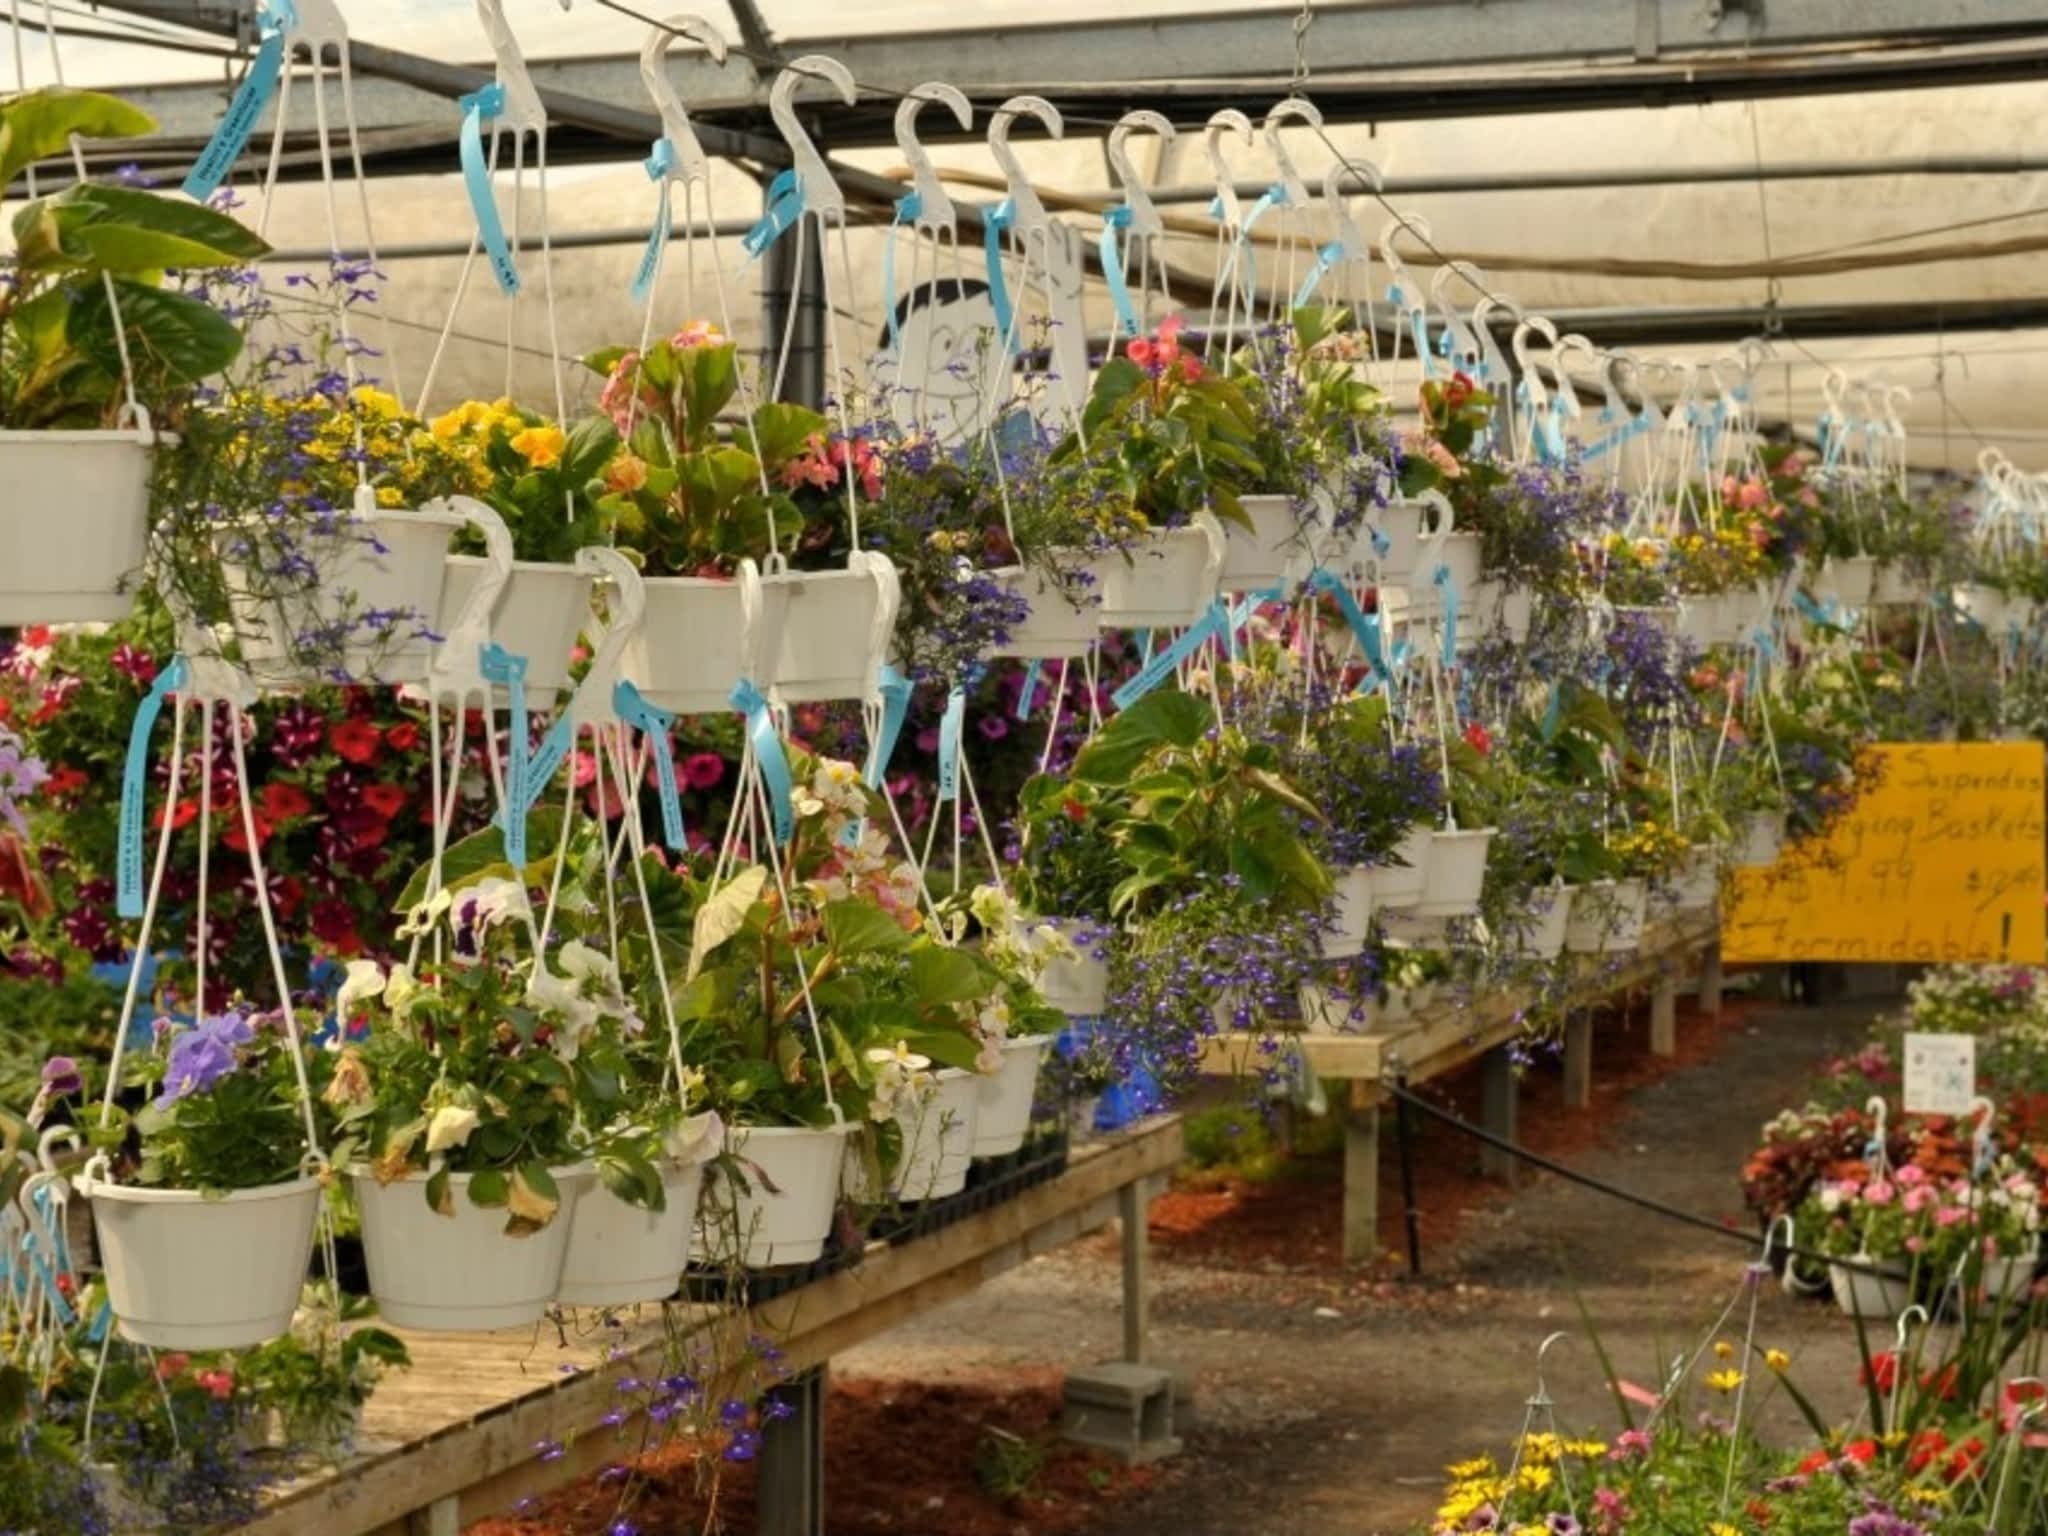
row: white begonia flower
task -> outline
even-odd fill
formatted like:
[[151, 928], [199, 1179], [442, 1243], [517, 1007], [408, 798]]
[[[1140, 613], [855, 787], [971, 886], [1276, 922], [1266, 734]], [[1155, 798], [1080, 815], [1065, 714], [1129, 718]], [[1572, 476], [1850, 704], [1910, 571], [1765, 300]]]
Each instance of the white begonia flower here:
[[402, 961], [392, 963], [384, 982], [382, 994], [385, 1005], [394, 1018], [403, 1020], [422, 989], [410, 966]]
[[982, 884], [974, 887], [969, 896], [969, 909], [975, 919], [985, 929], [991, 932], [1007, 931], [1016, 925], [1018, 918], [1018, 905], [1002, 887], [992, 884]]
[[1057, 926], [1050, 924], [1039, 924], [1030, 930], [1030, 945], [1042, 965], [1053, 960], [1073, 961], [1080, 959], [1080, 953], [1070, 936]]
[[357, 1003], [378, 998], [386, 992], [387, 980], [381, 967], [374, 961], [358, 959], [347, 963], [345, 978], [336, 996], [335, 1011], [337, 1020], [345, 1026], [353, 1009]]
[[663, 1137], [663, 1151], [671, 1161], [683, 1164], [693, 1164], [705, 1162], [718, 1155], [724, 1144], [724, 1128], [722, 1120], [715, 1112], [707, 1111], [686, 1119], [675, 1126]]
[[442, 889], [415, 905], [408, 913], [405, 920], [396, 931], [398, 937], [406, 938], [428, 934], [441, 917], [451, 909], [454, 899], [449, 891]]
[[793, 788], [791, 797], [793, 810], [799, 818], [808, 818], [821, 814], [825, 809], [825, 801], [810, 790], [808, 786], [798, 785]]
[[1820, 1192], [1819, 1199], [1822, 1210], [1831, 1214], [1839, 1211], [1843, 1202], [1841, 1191], [1833, 1185], [1824, 1185]]
[[596, 980], [609, 997], [621, 992], [618, 968], [611, 957], [573, 938], [563, 945], [556, 959], [560, 967], [567, 976], [579, 981]]
[[555, 974], [542, 962], [537, 964], [527, 986], [525, 999], [531, 1006], [556, 1016], [550, 1046], [562, 1061], [575, 1061], [582, 1042], [599, 1023], [601, 1015], [598, 1005], [584, 997], [579, 983]]
[[450, 1104], [435, 1111], [429, 1123], [425, 1147], [429, 1155], [463, 1147], [480, 1122], [476, 1110]]

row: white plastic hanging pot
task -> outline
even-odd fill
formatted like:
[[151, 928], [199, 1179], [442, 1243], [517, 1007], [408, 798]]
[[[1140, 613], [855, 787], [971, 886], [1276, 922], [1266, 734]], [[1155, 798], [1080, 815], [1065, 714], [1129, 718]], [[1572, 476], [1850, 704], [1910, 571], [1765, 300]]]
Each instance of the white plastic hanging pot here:
[[1982, 1285], [1985, 1295], [1993, 1301], [2024, 1300], [2033, 1284], [2039, 1263], [2038, 1239], [2024, 1253], [2008, 1257], [1986, 1257], [1982, 1273]]
[[990, 657], [1035, 660], [1071, 660], [1086, 656], [1097, 642], [1101, 628], [1101, 592], [1110, 564], [1121, 564], [1121, 557], [1113, 554], [1060, 563], [1061, 570], [1072, 570], [1071, 579], [1062, 581], [1039, 567], [1011, 566], [993, 573], [1011, 596], [1028, 606], [1026, 618], [1010, 626], [1007, 640], [992, 642], [985, 650]]
[[[464, 520], [449, 511], [380, 509], [368, 514], [338, 515], [333, 531], [322, 535], [302, 526], [273, 536], [258, 533], [253, 549], [244, 547], [245, 535], [231, 528], [218, 537], [231, 591], [230, 607], [245, 666], [257, 681], [276, 687], [325, 681], [337, 663], [353, 678], [400, 684], [423, 682], [439, 625], [447, 545]], [[310, 561], [315, 573], [304, 579], [248, 574], [250, 560], [266, 566], [278, 557], [276, 542], [289, 542], [293, 558]], [[295, 643], [301, 635], [343, 636], [338, 643], [318, 642], [314, 658], [302, 658]], [[260, 600], [251, 589], [254, 584], [284, 584], [287, 589]]]
[[1575, 887], [1559, 884], [1535, 887], [1528, 894], [1522, 918], [1512, 929], [1515, 953], [1525, 959], [1554, 960], [1563, 951], [1571, 916]]
[[1049, 1034], [1008, 1039], [1002, 1045], [1003, 1064], [998, 1072], [978, 1078], [978, 1102], [971, 1153], [976, 1158], [1004, 1156], [1019, 1150], [1029, 1132], [1042, 1058], [1054, 1039]]
[[1038, 986], [1049, 1005], [1072, 1017], [1097, 1017], [1105, 1012], [1109, 965], [1106, 957], [1100, 957], [1094, 952], [1103, 946], [1107, 936], [1103, 925], [1083, 919], [1048, 918], [1031, 920], [1031, 927], [1050, 927], [1064, 936], [1077, 953], [1071, 959], [1055, 955], [1047, 959]]
[[1565, 949], [1574, 954], [1606, 954], [1626, 952], [1640, 947], [1646, 924], [1647, 890], [1641, 879], [1595, 881], [1575, 889], [1565, 939]]
[[1323, 930], [1320, 940], [1322, 956], [1327, 959], [1346, 959], [1362, 953], [1369, 935], [1374, 906], [1376, 872], [1371, 866], [1353, 865], [1336, 873], [1333, 883], [1331, 925]]
[[1474, 606], [1474, 595], [1481, 576], [1482, 543], [1478, 534], [1456, 533], [1424, 541], [1417, 565], [1405, 582], [1411, 618], [1440, 619], [1446, 614], [1446, 594], [1455, 594], [1460, 626]]
[[1905, 1310], [1912, 1300], [1910, 1278], [1906, 1271], [1890, 1265], [1881, 1265], [1864, 1253], [1853, 1258], [1859, 1268], [1851, 1269], [1840, 1263], [1831, 1263], [1829, 1267], [1830, 1282], [1837, 1306], [1844, 1315], [1889, 1321]]
[[1381, 911], [1376, 916], [1385, 936], [1390, 942], [1411, 948], [1447, 950], [1455, 946], [1452, 928], [1454, 917], [1438, 915], [1422, 915], [1417, 908]]
[[1668, 902], [1673, 910], [1683, 913], [1704, 911], [1714, 906], [1719, 896], [1719, 868], [1718, 849], [1711, 845], [1690, 848], [1675, 871], [1668, 885]]
[[1925, 601], [1927, 594], [1926, 584], [1910, 569], [1901, 562], [1889, 561], [1879, 566], [1873, 583], [1871, 602], [1873, 606], [1896, 607], [1918, 606]]
[[1292, 497], [1285, 494], [1256, 494], [1239, 497], [1239, 506], [1251, 525], [1249, 529], [1234, 523], [1224, 523], [1225, 551], [1219, 585], [1222, 591], [1237, 593], [1265, 592], [1277, 586], [1290, 590], [1304, 580], [1311, 563], [1311, 551], [1319, 539], [1320, 520], [1312, 508], [1308, 517], [1297, 517]]
[[771, 601], [751, 561], [744, 561], [734, 579], [667, 577], [643, 579], [646, 603], [639, 632], [624, 651], [622, 670], [652, 705], [681, 714], [727, 714], [733, 709], [731, 694], [739, 681], [763, 678], [779, 645], [783, 590], [777, 588]]
[[957, 1194], [964, 1186], [974, 1153], [982, 1080], [978, 1074], [948, 1067], [935, 1073], [931, 1087], [896, 1109], [895, 1120], [901, 1134], [902, 1152], [887, 1184], [890, 1195], [905, 1201], [924, 1201]]
[[1846, 609], [1859, 610], [1869, 606], [1874, 588], [1877, 565], [1875, 557], [1861, 555], [1846, 557], [1829, 556], [1812, 582], [1814, 595], [1823, 602], [1833, 602]]
[[712, 1211], [725, 1207], [704, 1248], [716, 1262], [728, 1259], [723, 1245], [735, 1234], [740, 1244], [740, 1262], [750, 1269], [812, 1262], [822, 1254], [836, 1211], [850, 1125], [819, 1127], [758, 1127], [733, 1130], [727, 1148], [742, 1162], [748, 1187], [743, 1191], [728, 1182], [706, 1193]]
[[762, 589], [771, 624], [778, 603], [784, 605], [772, 679], [777, 699], [788, 704], [840, 701], [865, 701], [876, 693], [880, 667], [890, 648], [899, 592], [895, 567], [882, 555], [858, 550], [848, 557], [848, 569], [835, 571], [792, 571], [762, 576]]
[[659, 1212], [625, 1202], [598, 1182], [577, 1200], [569, 1222], [568, 1254], [555, 1300], [567, 1305], [601, 1307], [657, 1302], [674, 1295], [690, 1258], [697, 1225], [697, 1207], [705, 1166], [701, 1161], [669, 1162], [660, 1166], [666, 1205]]
[[[570, 564], [515, 561], [488, 621], [491, 640], [526, 663], [526, 691], [529, 708], [551, 708], [559, 691], [568, 686], [578, 639], [588, 621], [593, 575]], [[450, 555], [446, 558], [441, 590], [441, 633], [449, 633], [485, 575], [488, 563], [482, 556]]]
[[1674, 633], [1677, 638], [1702, 651], [1727, 641], [1729, 627], [1727, 594], [1690, 594], [1681, 598], [1677, 606]]
[[1769, 615], [1769, 600], [1763, 593], [1754, 589], [1736, 589], [1720, 594], [1719, 635], [1722, 644], [1748, 644], [1752, 642], [1756, 630], [1767, 623]]
[[576, 1206], [596, 1179], [588, 1164], [550, 1170], [561, 1201], [554, 1218], [537, 1231], [519, 1237], [506, 1233], [507, 1210], [476, 1206], [468, 1196], [472, 1174], [449, 1175], [450, 1216], [435, 1212], [425, 1197], [426, 1173], [412, 1173], [387, 1185], [363, 1173], [351, 1173], [351, 1186], [359, 1208], [371, 1291], [384, 1320], [399, 1327], [465, 1332], [524, 1326], [540, 1318], [561, 1287]]
[[1421, 900], [1427, 884], [1429, 851], [1434, 830], [1427, 824], [1419, 823], [1409, 829], [1394, 851], [1394, 862], [1375, 868], [1373, 886], [1374, 901], [1379, 908], [1407, 908]]
[[1203, 513], [1185, 528], [1157, 531], [1136, 542], [1124, 557], [1103, 565], [1099, 622], [1102, 629], [1138, 629], [1188, 626], [1201, 618], [1215, 599], [1224, 558], [1225, 536], [1214, 519]]
[[1399, 498], [1365, 516], [1365, 527], [1380, 537], [1363, 536], [1353, 552], [1355, 560], [1375, 559], [1378, 579], [1383, 585], [1404, 585], [1416, 572], [1425, 534], [1425, 519], [1433, 519], [1432, 532], [1448, 533], [1454, 531], [1455, 517], [1448, 500], [1437, 495], [1430, 498]]
[[1440, 918], [1471, 916], [1478, 911], [1485, 878], [1487, 855], [1495, 829], [1477, 829], [1452, 831], [1434, 830], [1430, 841], [1422, 894], [1411, 910], [1419, 917]]
[[1979, 583], [1971, 583], [1957, 589], [1957, 600], [1964, 614], [1984, 629], [1996, 631], [2004, 628], [2013, 605], [2012, 600], [1996, 588]]
[[320, 1180], [310, 1177], [210, 1198], [202, 1192], [121, 1185], [88, 1176], [78, 1179], [77, 1191], [91, 1202], [110, 1303], [125, 1338], [154, 1347], [192, 1351], [251, 1347], [287, 1333], [305, 1281], [320, 1198]]
[[145, 560], [149, 522], [149, 490], [154, 434], [142, 428], [114, 430], [0, 430], [0, 466], [4, 466], [6, 496], [0, 504], [0, 626], [67, 622], [111, 622], [127, 616], [133, 605], [133, 580]]
[[1628, 618], [1668, 638], [1675, 637], [1680, 631], [1680, 607], [1675, 604], [1657, 604], [1653, 605], [1631, 605], [1617, 606], [1614, 610], [1617, 619]]
[[1510, 587], [1503, 580], [1481, 579], [1473, 585], [1469, 609], [1461, 609], [1457, 639], [1460, 650], [1470, 648], [1482, 640], [1503, 634], [1516, 645], [1527, 641], [1533, 622], [1533, 593], [1526, 587]]
[[1776, 863], [1784, 845], [1786, 829], [1785, 817], [1782, 813], [1760, 812], [1749, 816], [1744, 823], [1736, 862], [1743, 868], [1766, 868]]

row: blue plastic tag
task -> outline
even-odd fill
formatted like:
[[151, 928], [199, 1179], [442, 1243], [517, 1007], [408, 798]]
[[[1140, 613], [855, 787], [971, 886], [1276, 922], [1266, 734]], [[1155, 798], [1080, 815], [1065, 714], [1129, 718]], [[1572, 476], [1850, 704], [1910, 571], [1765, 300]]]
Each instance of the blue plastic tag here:
[[642, 732], [652, 745], [657, 787], [664, 827], [664, 841], [670, 848], [679, 852], [685, 848], [685, 833], [670, 731], [675, 715], [648, 702], [630, 680], [620, 679], [614, 687], [613, 711], [628, 725]]
[[804, 199], [800, 180], [793, 168], [784, 170], [773, 179], [768, 190], [768, 205], [762, 216], [742, 237], [742, 246], [750, 259], [757, 259], [794, 225], [804, 210]]
[[218, 190], [245, 146], [282, 76], [287, 46], [287, 33], [298, 24], [291, 0], [269, 0], [259, 25], [260, 46], [225, 115], [182, 184], [186, 195], [204, 203]]
[[1105, 210], [1098, 245], [1105, 280], [1121, 332], [1127, 338], [1139, 336], [1139, 324], [1125, 275], [1123, 257], [1119, 248], [1119, 232], [1131, 226], [1133, 209], [1126, 203]]
[[793, 783], [790, 767], [766, 698], [751, 681], [742, 679], [729, 695], [733, 706], [744, 714], [749, 738], [769, 795], [774, 836], [779, 843], [789, 842], [794, 832]]
[[1042, 678], [1044, 664], [1042, 660], [1034, 660], [1028, 666], [1023, 679], [1014, 713], [1017, 721], [1029, 720], [1034, 704], [1037, 690]]
[[905, 724], [912, 693], [912, 685], [909, 679], [892, 665], [885, 663], [880, 669], [878, 684], [882, 707], [878, 736], [872, 748], [865, 781], [870, 789], [879, 789]]
[[1220, 635], [1229, 623], [1229, 617], [1222, 603], [1217, 600], [1198, 622], [1186, 629], [1170, 646], [1157, 652], [1143, 668], [1114, 692], [1112, 699], [1117, 709], [1125, 709], [1151, 691], [1183, 661], [1209, 640]]
[[520, 292], [521, 278], [510, 251], [494, 199], [489, 166], [482, 143], [482, 123], [502, 113], [506, 96], [502, 86], [494, 82], [458, 99], [463, 116], [457, 145], [467, 193], [482, 243], [499, 289], [508, 296]]
[[949, 803], [957, 797], [960, 751], [966, 698], [964, 688], [956, 682], [950, 690], [940, 726], [936, 799], [938, 803]]
[[[139, 704], [131, 728], [122, 784], [117, 857], [117, 914], [124, 919], [142, 917], [144, 908], [142, 841], [146, 794], [146, 771], [149, 739], [167, 695], [189, 686], [190, 664], [184, 656], [177, 655], [162, 669]], [[173, 816], [176, 807], [167, 805], [163, 811], [167, 818]]]
[[674, 166], [675, 152], [673, 143], [664, 137], [655, 141], [644, 165], [647, 174], [659, 187], [656, 217], [628, 293], [635, 304], [645, 304], [660, 266], [661, 256], [671, 232], [671, 195], [669, 175]]
[[1454, 666], [1460, 600], [1448, 565], [1439, 565], [1433, 577], [1433, 582], [1439, 591], [1443, 614], [1442, 663], [1446, 670]]
[[492, 642], [481, 648], [479, 670], [485, 680], [508, 689], [511, 717], [507, 756], [505, 802], [496, 820], [501, 829], [508, 861], [521, 870], [526, 865], [526, 831], [528, 803], [528, 725], [524, 682], [527, 664], [525, 659]]
[[1305, 308], [1314, 296], [1324, 280], [1344, 255], [1344, 246], [1339, 242], [1332, 241], [1319, 248], [1316, 260], [1309, 270], [1294, 297], [1293, 304], [1296, 309]]
[[885, 240], [883, 250], [883, 309], [891, 351], [900, 351], [900, 325], [895, 277], [896, 229], [915, 222], [922, 214], [922, 196], [914, 189], [896, 200], [891, 232]]
[[1006, 349], [1014, 349], [1016, 339], [1012, 334], [1013, 312], [1003, 272], [1002, 255], [1002, 235], [1014, 223], [1015, 213], [1014, 201], [1006, 199], [984, 211], [983, 222], [985, 273], [999, 340]]

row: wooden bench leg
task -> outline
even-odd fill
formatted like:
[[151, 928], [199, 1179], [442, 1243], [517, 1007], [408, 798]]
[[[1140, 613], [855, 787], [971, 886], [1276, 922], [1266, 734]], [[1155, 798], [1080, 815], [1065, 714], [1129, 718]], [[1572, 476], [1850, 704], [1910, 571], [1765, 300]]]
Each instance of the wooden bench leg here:
[[1351, 1082], [1344, 1131], [1343, 1203], [1342, 1216], [1342, 1260], [1347, 1265], [1371, 1263], [1377, 1256], [1380, 1118], [1377, 1096], [1371, 1084], [1361, 1080]]
[[1677, 1051], [1676, 1010], [1676, 983], [1669, 975], [1659, 978], [1652, 992], [1650, 1014], [1650, 1043], [1653, 1054], [1662, 1058], [1674, 1057]]
[[1127, 1184], [1118, 1191], [1122, 1246], [1122, 1295], [1123, 1359], [1132, 1364], [1142, 1364], [1146, 1357], [1149, 1314], [1149, 1273], [1148, 1190], [1143, 1182]]
[[1708, 947], [1703, 955], [1698, 986], [1698, 1001], [1701, 1011], [1708, 1016], [1718, 1017], [1722, 1010], [1723, 974], [1720, 944], [1716, 942]]
[[459, 1498], [447, 1497], [436, 1501], [425, 1509], [417, 1511], [409, 1517], [410, 1536], [460, 1536], [462, 1528]]
[[1593, 1047], [1593, 1013], [1591, 1009], [1581, 1009], [1568, 1014], [1565, 1023], [1563, 1062], [1564, 1098], [1568, 1107], [1582, 1109], [1590, 1107]]
[[[1512, 1142], [1517, 1136], [1519, 1084], [1513, 1060], [1505, 1046], [1490, 1049], [1482, 1059], [1482, 1123], [1485, 1130]], [[1512, 1185], [1518, 1177], [1518, 1159], [1505, 1151], [1482, 1143], [1481, 1169], [1483, 1176], [1501, 1178]]]

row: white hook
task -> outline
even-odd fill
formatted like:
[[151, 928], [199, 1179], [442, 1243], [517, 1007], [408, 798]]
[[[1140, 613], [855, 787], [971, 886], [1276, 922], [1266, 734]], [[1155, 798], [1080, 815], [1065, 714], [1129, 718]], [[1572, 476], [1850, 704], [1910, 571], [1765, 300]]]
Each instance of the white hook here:
[[818, 216], [821, 221], [833, 216], [843, 223], [845, 215], [844, 196], [795, 110], [794, 96], [806, 78], [823, 78], [848, 106], [857, 100], [857, 86], [846, 65], [825, 55], [805, 55], [791, 62], [778, 74], [769, 91], [769, 115], [790, 151], [804, 211]]
[[1433, 236], [1427, 220], [1418, 215], [1395, 211], [1391, 221], [1380, 231], [1379, 246], [1383, 264], [1387, 266], [1392, 281], [1419, 308], [1420, 298], [1414, 292], [1410, 274], [1394, 243], [1395, 236], [1404, 230], [1426, 245], [1432, 241]]
[[1047, 237], [1051, 220], [1008, 140], [1011, 127], [1018, 116], [1029, 116], [1037, 120], [1054, 140], [1063, 138], [1063, 121], [1056, 107], [1039, 96], [1021, 95], [1006, 100], [991, 117], [987, 141], [991, 153], [1006, 177], [1007, 194], [1015, 213], [1012, 226], [1021, 244], [1032, 231]]
[[1555, 1331], [1542, 1341], [1537, 1352], [1537, 1385], [1535, 1402], [1546, 1405], [1550, 1402], [1544, 1375], [1544, 1365], [1547, 1354], [1551, 1348], [1568, 1337], [1565, 1331]]
[[517, 135], [530, 132], [537, 136], [544, 136], [547, 123], [546, 113], [529, 74], [521, 51], [503, 12], [501, 0], [477, 0], [477, 7], [495, 62], [495, 79], [503, 94], [503, 106], [493, 121]]
[[1518, 322], [1511, 336], [1511, 348], [1520, 378], [1526, 384], [1531, 404], [1540, 407], [1547, 403], [1549, 393], [1542, 381], [1528, 350], [1528, 336], [1532, 331], [1544, 335], [1554, 352], [1559, 338], [1556, 326], [1545, 316], [1529, 315]]
[[1485, 354], [1478, 338], [1466, 322], [1464, 315], [1444, 299], [1444, 289], [1453, 277], [1462, 279], [1483, 296], [1488, 292], [1484, 276], [1471, 262], [1460, 260], [1445, 264], [1434, 274], [1430, 288], [1431, 304], [1441, 313], [1456, 356], [1477, 363]]
[[1318, 130], [1323, 126], [1323, 115], [1314, 103], [1303, 97], [1291, 96], [1277, 103], [1266, 115], [1263, 125], [1263, 135], [1277, 168], [1278, 182], [1285, 189], [1288, 205], [1299, 208], [1308, 204], [1309, 193], [1281, 138], [1280, 128], [1286, 121], [1299, 120]]
[[667, 51], [680, 36], [702, 45], [714, 61], [722, 65], [728, 59], [728, 45], [724, 37], [702, 17], [681, 13], [669, 16], [651, 29], [640, 55], [640, 74], [662, 120], [663, 134], [673, 149], [673, 161], [666, 175], [669, 182], [681, 185], [709, 182], [710, 164], [691, 126], [683, 104], [666, 72]]
[[1157, 112], [1139, 108], [1124, 114], [1108, 134], [1106, 154], [1131, 213], [1127, 234], [1135, 238], [1162, 237], [1166, 230], [1141, 178], [1131, 163], [1125, 141], [1133, 131], [1144, 129], [1157, 135], [1168, 145], [1176, 138], [1176, 130], [1169, 120]]
[[287, 56], [294, 45], [305, 44], [317, 61], [324, 46], [332, 45], [340, 52], [346, 52], [350, 32], [335, 0], [294, 0], [290, 12], [292, 20], [285, 33]]
[[1340, 159], [1332, 164], [1325, 173], [1323, 184], [1323, 200], [1334, 227], [1335, 237], [1346, 260], [1369, 259], [1370, 250], [1362, 231], [1351, 214], [1344, 193], [1344, 181], [1354, 178], [1371, 187], [1376, 196], [1383, 190], [1383, 182], [1378, 168], [1368, 161]]
[[1222, 211], [1222, 221], [1226, 229], [1235, 232], [1242, 224], [1242, 206], [1231, 171], [1222, 153], [1221, 140], [1225, 133], [1235, 134], [1248, 146], [1255, 142], [1255, 132], [1249, 118], [1239, 109], [1227, 108], [1218, 111], [1209, 118], [1204, 131], [1205, 151], [1213, 176], [1217, 201]]
[[578, 550], [573, 564], [578, 571], [609, 583], [611, 588], [610, 607], [603, 625], [591, 623], [598, 636], [588, 670], [575, 689], [568, 709], [573, 729], [610, 724], [618, 718], [612, 702], [628, 645], [639, 634], [645, 606], [644, 582], [637, 567], [617, 550], [603, 546], [586, 546]]
[[912, 226], [935, 236], [942, 230], [954, 230], [956, 223], [955, 210], [942, 181], [916, 131], [916, 120], [925, 103], [934, 102], [946, 107], [963, 130], [971, 129], [973, 116], [972, 104], [956, 86], [936, 81], [917, 85], [899, 104], [894, 117], [894, 138], [910, 169], [919, 210]]

